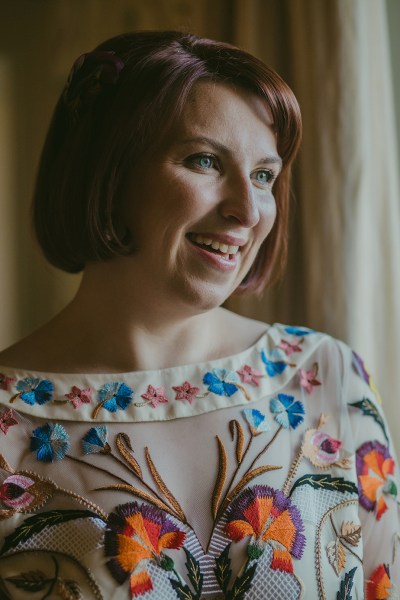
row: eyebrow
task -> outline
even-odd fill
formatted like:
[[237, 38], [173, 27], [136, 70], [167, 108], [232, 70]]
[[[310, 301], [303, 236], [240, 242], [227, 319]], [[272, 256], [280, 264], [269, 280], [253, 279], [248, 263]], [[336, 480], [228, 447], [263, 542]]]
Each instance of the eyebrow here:
[[[203, 136], [193, 137], [194, 138], [185, 139], [179, 142], [180, 145], [187, 145], [193, 143], [203, 143], [215, 148], [219, 151], [225, 153], [232, 154], [229, 148], [223, 144], [211, 138]], [[268, 165], [271, 164], [275, 164], [281, 168], [282, 166], [282, 159], [276, 154], [271, 154], [263, 157], [257, 162]]]

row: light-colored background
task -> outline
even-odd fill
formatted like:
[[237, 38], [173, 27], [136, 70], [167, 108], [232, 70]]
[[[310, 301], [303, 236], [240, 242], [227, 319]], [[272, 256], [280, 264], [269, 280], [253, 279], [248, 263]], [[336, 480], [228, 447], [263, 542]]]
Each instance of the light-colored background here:
[[400, 449], [400, 209], [398, 148], [400, 133], [395, 124], [400, 122], [400, 0], [144, 0], [0, 0], [0, 347], [4, 347], [47, 320], [72, 297], [80, 277], [66, 275], [45, 264], [31, 236], [28, 211], [37, 162], [52, 109], [74, 59], [104, 39], [127, 30], [178, 28], [241, 45], [277, 69], [292, 86], [302, 105], [305, 126], [303, 146], [296, 166], [290, 256], [287, 275], [283, 283], [259, 300], [231, 299], [229, 307], [262, 320], [306, 325], [326, 331], [349, 342], [367, 360], [385, 399], [385, 406], [397, 444]]

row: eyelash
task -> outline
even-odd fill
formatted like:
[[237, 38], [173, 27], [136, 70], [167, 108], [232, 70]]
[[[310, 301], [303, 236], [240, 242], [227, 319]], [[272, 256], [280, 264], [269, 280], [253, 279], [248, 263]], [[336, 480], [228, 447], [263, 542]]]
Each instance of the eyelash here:
[[[212, 154], [205, 153], [201, 153], [188, 157], [187, 162], [188, 164], [193, 165], [202, 170], [208, 171], [214, 168], [220, 170], [219, 162], [216, 156]], [[251, 174], [252, 178], [259, 173], [266, 173], [268, 179], [266, 183], [259, 182], [263, 186], [272, 186], [276, 179], [277, 175], [273, 170], [269, 169], [258, 169], [253, 173]], [[199, 164], [200, 160], [205, 158], [211, 161], [210, 167], [206, 167]]]

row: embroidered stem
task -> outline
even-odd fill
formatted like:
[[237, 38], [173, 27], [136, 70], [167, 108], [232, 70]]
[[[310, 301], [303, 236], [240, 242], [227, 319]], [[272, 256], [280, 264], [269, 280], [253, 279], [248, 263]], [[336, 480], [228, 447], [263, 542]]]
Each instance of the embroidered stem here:
[[145, 454], [147, 463], [152, 476], [157, 486], [167, 499], [172, 507], [175, 509], [175, 513], [182, 522], [187, 523], [187, 519], [183, 510], [179, 503], [167, 486], [161, 477], [152, 460], [149, 451], [147, 447], [145, 447]]
[[110, 398], [106, 397], [105, 399], [96, 405], [92, 413], [92, 418], [94, 421], [97, 417], [99, 412], [104, 405]]
[[42, 598], [42, 600], [44, 600], [50, 596], [58, 579], [59, 567], [58, 563], [54, 557], [55, 556], [50, 556], [53, 561], [55, 568], [55, 573], [48, 591], [47, 592]]
[[79, 501], [79, 503], [85, 506], [90, 509], [97, 514], [98, 514], [101, 519], [106, 523], [108, 516], [100, 507], [88, 500], [78, 494], [66, 489], [62, 488], [57, 488], [57, 492], [61, 494], [75, 499]]
[[10, 398], [9, 403], [14, 403], [16, 399], [20, 397], [21, 393], [22, 392], [19, 392], [15, 394]]
[[224, 445], [218, 435], [216, 438], [218, 445], [219, 460], [218, 467], [218, 472], [216, 481], [212, 496], [212, 516], [215, 521], [219, 512], [219, 508], [222, 492], [226, 478], [227, 466], [227, 462], [226, 451]]
[[282, 492], [287, 496], [288, 496], [291, 483], [297, 472], [300, 464], [303, 457], [303, 452], [304, 446], [302, 444], [296, 456], [291, 465], [285, 482], [282, 488]]
[[249, 395], [243, 385], [240, 384], [236, 382], [234, 382], [234, 385], [240, 389], [248, 401], [252, 400], [251, 399]]
[[284, 426], [280, 425], [271, 439], [261, 451], [260, 451], [246, 471], [245, 475], [252, 470], [253, 467], [258, 460], [268, 449], [274, 441], [280, 432], [283, 428], [283, 427]]

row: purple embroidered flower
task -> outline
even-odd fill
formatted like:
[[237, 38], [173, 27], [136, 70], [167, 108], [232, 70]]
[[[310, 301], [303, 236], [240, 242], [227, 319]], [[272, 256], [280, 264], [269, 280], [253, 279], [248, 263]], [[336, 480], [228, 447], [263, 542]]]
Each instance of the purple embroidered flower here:
[[82, 444], [84, 455], [96, 453], [109, 454], [111, 450], [109, 445], [107, 441], [108, 433], [107, 426], [97, 426], [92, 428], [86, 433], [82, 439]]
[[154, 409], [161, 403], [168, 403], [168, 399], [165, 395], [165, 387], [161, 386], [157, 388], [149, 384], [146, 393], [140, 396], [149, 402]]
[[45, 462], [51, 462], [63, 459], [68, 450], [70, 445], [69, 440], [69, 435], [61, 424], [48, 424], [37, 428], [32, 432], [30, 449], [37, 452], [37, 460]]
[[200, 390], [198, 387], [192, 386], [190, 382], [184, 381], [181, 386], [173, 386], [173, 390], [177, 392], [176, 396], [176, 400], [187, 400], [191, 405]]
[[241, 369], [237, 371], [240, 376], [243, 383], [247, 383], [252, 384], [259, 387], [259, 378], [262, 377], [262, 372], [257, 369], [255, 369], [250, 366], [246, 364]]
[[132, 400], [133, 390], [124, 383], [116, 382], [108, 383], [103, 386], [98, 393], [98, 396], [101, 406], [110, 412], [114, 413], [119, 409], [124, 410], [128, 407]]
[[303, 404], [292, 396], [279, 393], [277, 398], [272, 398], [270, 402], [270, 411], [275, 414], [275, 419], [280, 425], [286, 429], [290, 428], [295, 429], [304, 419], [305, 410]]
[[238, 542], [251, 535], [251, 542], [248, 547], [248, 556], [259, 556], [267, 543], [273, 548], [272, 569], [293, 573], [292, 557], [300, 559], [303, 553], [306, 541], [303, 533], [304, 529], [300, 513], [291, 500], [280, 491], [265, 485], [258, 485], [245, 489], [232, 503], [228, 510], [228, 516], [225, 531], [228, 537], [234, 541]]
[[16, 378], [12, 377], [8, 377], [2, 373], [0, 373], [0, 389], [8, 391], [10, 387], [16, 380]]
[[6, 409], [1, 413], [0, 418], [0, 430], [5, 434], [7, 434], [8, 430], [10, 427], [18, 424], [18, 422], [15, 418], [15, 417], [14, 413], [12, 409]]
[[16, 389], [20, 392], [19, 397], [26, 403], [33, 406], [35, 403], [42, 405], [50, 401], [54, 390], [54, 386], [52, 382], [46, 379], [42, 380], [29, 377], [19, 381], [16, 385]]
[[203, 383], [209, 386], [208, 387], [209, 391], [219, 395], [231, 396], [237, 392], [238, 388], [235, 384], [240, 383], [240, 379], [237, 373], [233, 371], [229, 371], [225, 369], [213, 369], [212, 372], [207, 372], [203, 379]]
[[259, 410], [255, 409], [245, 408], [242, 412], [245, 418], [249, 425], [250, 430], [252, 435], [256, 436], [262, 433], [267, 432], [271, 429], [268, 423], [264, 414], [262, 414]]
[[382, 403], [381, 397], [378, 389], [362, 358], [356, 353], [353, 350], [352, 355], [352, 359], [353, 357], [352, 363], [353, 367], [359, 376], [364, 380], [374, 393], [379, 403]]
[[80, 388], [76, 386], [72, 386], [71, 392], [64, 396], [70, 399], [75, 409], [77, 409], [83, 404], [91, 403], [91, 399], [90, 395], [92, 391], [91, 388], [80, 389]]
[[270, 377], [274, 377], [283, 373], [286, 368], [287, 368], [288, 364], [285, 360], [271, 360], [267, 355], [264, 349], [261, 353], [261, 358], [265, 365], [266, 371]]
[[389, 449], [378, 441], [367, 441], [357, 450], [356, 457], [356, 468], [358, 476], [358, 481], [360, 504], [368, 511], [375, 511], [377, 520], [379, 521], [388, 508], [384, 495], [389, 494], [397, 496], [397, 488], [393, 478], [394, 475], [395, 463], [390, 454]]

